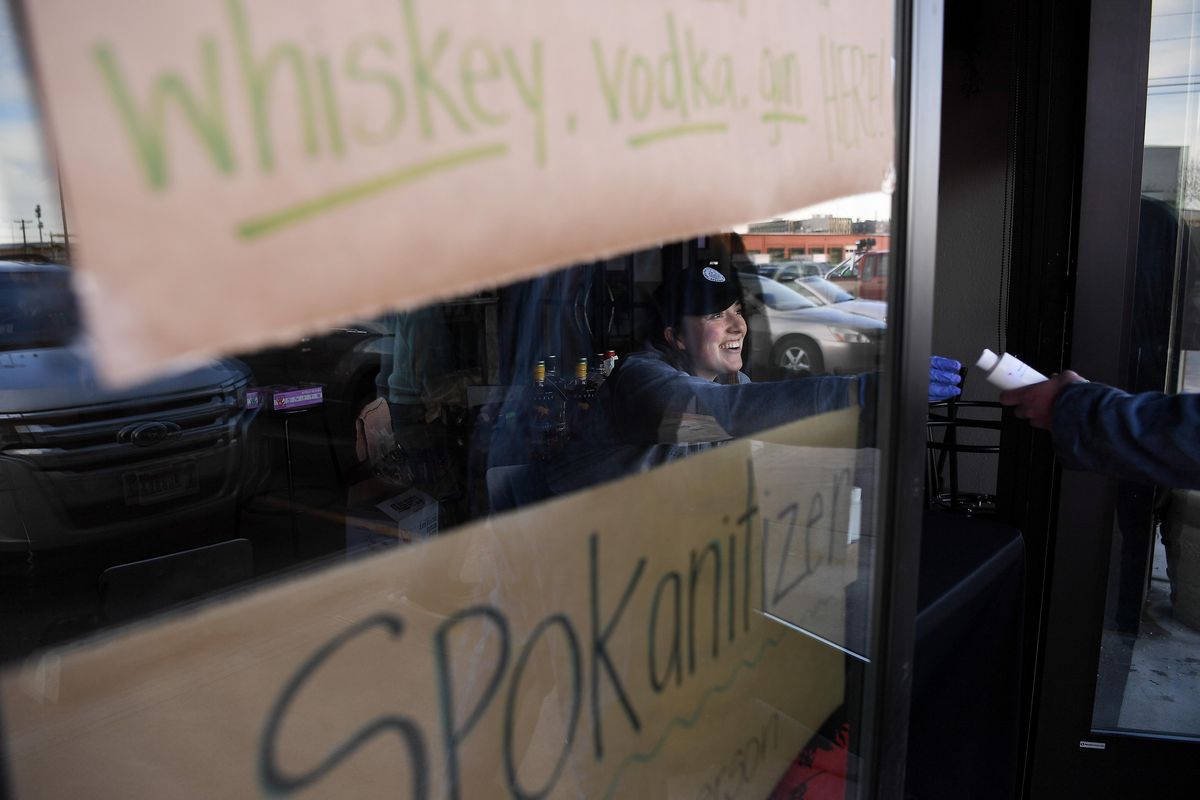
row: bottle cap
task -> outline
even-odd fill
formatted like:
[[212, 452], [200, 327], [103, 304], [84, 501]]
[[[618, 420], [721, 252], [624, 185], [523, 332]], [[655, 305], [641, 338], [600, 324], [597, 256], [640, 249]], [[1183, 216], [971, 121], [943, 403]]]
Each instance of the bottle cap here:
[[989, 349], [985, 348], [976, 363], [976, 367], [986, 372], [992, 370], [998, 363], [1001, 358]]

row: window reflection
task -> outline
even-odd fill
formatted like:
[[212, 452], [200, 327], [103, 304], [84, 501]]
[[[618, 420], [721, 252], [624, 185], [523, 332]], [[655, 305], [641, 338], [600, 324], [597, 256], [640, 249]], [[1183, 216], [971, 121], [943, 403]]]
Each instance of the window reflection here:
[[0, 338], [10, 359], [42, 365], [40, 385], [10, 409], [3, 460], [11, 482], [29, 491], [3, 493], [9, 554], [4, 570], [22, 579], [8, 585], [12, 601], [41, 598], [53, 622], [22, 617], [23, 636], [9, 638], [6, 659], [118, 621], [172, 607], [268, 577], [425, 540], [468, 522], [647, 470], [786, 422], [861, 402], [858, 374], [876, 369], [885, 330], [886, 304], [858, 299], [846, 287], [798, 269], [772, 280], [761, 273], [737, 233], [689, 239], [420, 308], [342, 324], [282, 346], [243, 353], [192, 372], [112, 394], [98, 388], [79, 333], [67, 267], [8, 261], [0, 294]]
[[[1093, 717], [1095, 729], [1197, 735], [1195, 671], [1185, 668], [1200, 651], [1200, 605], [1196, 601], [1200, 574], [1190, 553], [1196, 521], [1196, 492], [1122, 482], [1117, 485], [1114, 539]], [[1191, 46], [1197, 16], [1190, 3], [1157, 0], [1153, 5], [1137, 251], [1133, 284], [1127, 390], [1133, 391], [1200, 392], [1200, 269], [1200, 238], [1196, 235], [1198, 173], [1194, 159], [1194, 57]]]

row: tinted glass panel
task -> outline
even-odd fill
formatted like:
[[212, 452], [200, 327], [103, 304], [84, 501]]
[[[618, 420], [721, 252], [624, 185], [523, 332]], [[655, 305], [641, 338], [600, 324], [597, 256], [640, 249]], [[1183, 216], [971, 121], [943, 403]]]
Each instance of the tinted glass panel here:
[[[857, 285], [827, 283], [824, 274], [863, 229], [887, 246], [891, 200], [882, 195], [846, 199], [837, 218], [817, 207], [551, 270], [532, 278], [317, 328], [302, 338], [226, 355], [135, 386], [110, 387], [101, 380], [76, 308], [75, 251], [54, 180], [42, 166], [38, 125], [15, 55], [5, 54], [1, 79], [19, 88], [6, 102], [0, 156], [26, 178], [0, 187], [19, 221], [0, 246], [0, 698], [17, 797], [103, 779], [130, 796], [205, 776], [253, 792], [287, 794], [317, 784], [334, 797], [429, 783], [431, 794], [486, 796], [544, 784], [552, 796], [800, 796], [817, 773], [846, 797], [856, 796], [873, 628], [883, 460], [874, 435], [887, 333], [885, 293], [856, 306]], [[251, 767], [194, 761], [229, 740], [250, 754]], [[787, 254], [811, 256], [774, 281], [766, 268]], [[397, 248], [396, 271], [424, 269], [420, 254]], [[89, 769], [88, 752], [122, 770]], [[833, 768], [812, 768], [819, 753], [832, 753]]]
[[[1200, 509], [1197, 492], [1123, 482], [1118, 484], [1106, 610], [1093, 721], [1095, 729], [1200, 738], [1200, 582], [1199, 539]], [[1140, 212], [1132, 317], [1128, 391], [1196, 392], [1200, 387], [1200, 272], [1197, 246], [1198, 172], [1194, 154], [1198, 145], [1196, 77], [1199, 61], [1195, 49], [1200, 19], [1193, 2], [1158, 0], [1153, 3]]]

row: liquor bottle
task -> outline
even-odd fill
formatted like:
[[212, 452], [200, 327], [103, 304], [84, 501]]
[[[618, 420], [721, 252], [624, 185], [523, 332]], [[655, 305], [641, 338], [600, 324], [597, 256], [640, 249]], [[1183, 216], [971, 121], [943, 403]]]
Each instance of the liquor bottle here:
[[534, 381], [531, 405], [530, 434], [530, 453], [533, 460], [546, 461], [553, 455], [557, 429], [556, 425], [558, 398], [557, 392], [546, 382], [546, 366], [544, 361], [538, 361], [534, 368]]
[[616, 365], [618, 357], [614, 350], [608, 350], [605, 356], [603, 371], [606, 377], [611, 374]]
[[576, 363], [575, 376], [567, 387], [568, 409], [568, 438], [577, 438], [581, 435], [582, 429], [595, 402], [596, 386], [589, 380], [588, 369], [588, 360], [585, 356]]
[[606, 376], [605, 367], [605, 359], [606, 357], [604, 353], [597, 353], [594, 360], [589, 367], [588, 380], [597, 391], [603, 383]]

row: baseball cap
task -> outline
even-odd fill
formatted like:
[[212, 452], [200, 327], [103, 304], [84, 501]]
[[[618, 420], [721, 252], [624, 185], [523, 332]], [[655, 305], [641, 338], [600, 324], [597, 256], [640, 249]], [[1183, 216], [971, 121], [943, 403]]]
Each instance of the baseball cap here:
[[722, 311], [741, 300], [741, 292], [736, 276], [727, 274], [716, 267], [717, 266], [689, 266], [666, 277], [655, 293], [655, 297], [664, 316], [670, 321], [686, 315], [701, 316]]

